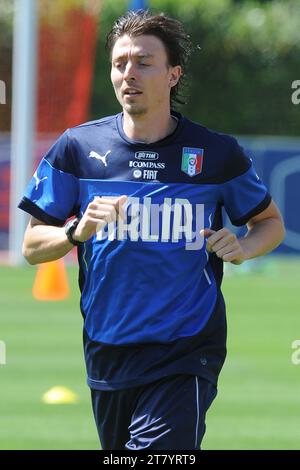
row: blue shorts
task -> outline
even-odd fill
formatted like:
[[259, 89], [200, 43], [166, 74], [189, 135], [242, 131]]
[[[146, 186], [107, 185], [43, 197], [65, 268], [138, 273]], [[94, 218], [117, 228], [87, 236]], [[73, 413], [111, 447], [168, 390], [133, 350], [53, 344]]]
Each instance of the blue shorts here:
[[100, 440], [103, 450], [191, 450], [200, 449], [201, 442], [205, 432], [205, 414], [217, 393], [216, 386], [201, 377], [189, 375], [177, 375], [165, 377], [152, 383], [137, 387], [124, 390], [110, 391], [91, 390], [93, 410]]

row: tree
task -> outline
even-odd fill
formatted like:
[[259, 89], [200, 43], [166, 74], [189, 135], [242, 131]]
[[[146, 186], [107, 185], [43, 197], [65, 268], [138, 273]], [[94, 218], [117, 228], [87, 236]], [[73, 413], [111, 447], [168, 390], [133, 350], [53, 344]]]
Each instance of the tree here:
[[[177, 17], [184, 23], [196, 47], [190, 63], [190, 93], [192, 100], [181, 110], [191, 118], [203, 122], [206, 126], [227, 132], [245, 134], [276, 134], [299, 135], [299, 108], [291, 103], [291, 83], [300, 76], [300, 43], [299, 38], [300, 16], [300, 3], [291, 0], [266, 2], [251, 1], [237, 2], [230, 0], [190, 0], [186, 2], [179, 0], [151, 0], [150, 5], [155, 9]], [[104, 51], [104, 39], [115, 19], [126, 11], [127, 2], [122, 0], [104, 3], [101, 18], [101, 35], [99, 36], [96, 69], [94, 79], [92, 109], [92, 119], [119, 111], [119, 106], [115, 99], [110, 81], [110, 66]]]

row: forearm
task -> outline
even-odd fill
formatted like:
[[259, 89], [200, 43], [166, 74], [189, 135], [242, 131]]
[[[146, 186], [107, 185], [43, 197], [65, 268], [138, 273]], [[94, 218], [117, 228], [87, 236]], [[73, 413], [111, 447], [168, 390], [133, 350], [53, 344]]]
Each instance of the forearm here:
[[67, 254], [73, 247], [73, 246], [68, 240], [63, 227], [59, 227], [44, 225], [36, 225], [27, 228], [24, 239], [23, 248], [23, 255], [30, 264], [37, 264], [55, 260], [60, 258]]
[[283, 224], [280, 218], [268, 218], [256, 223], [248, 226], [248, 231], [245, 237], [239, 240], [245, 254], [245, 259], [249, 259], [266, 254], [276, 248], [282, 241], [284, 237], [285, 233]]

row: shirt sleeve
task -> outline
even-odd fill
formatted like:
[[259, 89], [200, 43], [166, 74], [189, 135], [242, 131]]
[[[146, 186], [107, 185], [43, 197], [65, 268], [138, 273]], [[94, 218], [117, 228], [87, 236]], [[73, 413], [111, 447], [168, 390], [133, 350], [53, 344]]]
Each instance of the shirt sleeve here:
[[78, 180], [74, 173], [72, 155], [69, 147], [67, 130], [54, 144], [41, 161], [36, 170], [26, 189], [23, 197], [18, 207], [27, 212], [36, 218], [50, 225], [62, 226], [68, 218], [78, 213]]
[[233, 225], [240, 226], [246, 224], [250, 219], [264, 210], [268, 207], [271, 201], [271, 197], [266, 187], [257, 174], [250, 158], [246, 156], [244, 152], [235, 139], [233, 139], [233, 150], [229, 164], [231, 168], [231, 173], [235, 174], [238, 167], [240, 174], [223, 183], [222, 188], [222, 198], [225, 209]]

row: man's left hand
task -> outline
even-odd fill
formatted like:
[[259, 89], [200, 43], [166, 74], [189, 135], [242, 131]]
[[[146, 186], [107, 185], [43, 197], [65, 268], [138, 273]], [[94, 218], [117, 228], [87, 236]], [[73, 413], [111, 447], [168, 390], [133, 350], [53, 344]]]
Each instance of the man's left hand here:
[[237, 239], [236, 235], [226, 228], [223, 228], [217, 231], [216, 231], [207, 228], [200, 231], [200, 234], [207, 239], [206, 246], [206, 250], [211, 253], [214, 253], [225, 262], [230, 262], [234, 264], [240, 264], [246, 260], [246, 255], [242, 246], [239, 239]]

